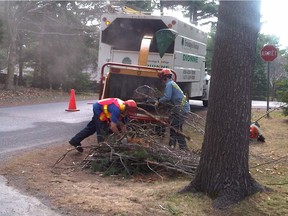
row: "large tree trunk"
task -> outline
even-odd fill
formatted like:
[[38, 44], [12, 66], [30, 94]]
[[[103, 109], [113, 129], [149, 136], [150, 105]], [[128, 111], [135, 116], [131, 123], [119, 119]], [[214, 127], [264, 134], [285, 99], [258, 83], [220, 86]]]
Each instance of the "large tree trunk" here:
[[251, 116], [251, 95], [252, 73], [255, 60], [257, 39], [260, 23], [260, 5], [259, 1], [221, 1], [219, 7], [219, 13], [215, 44], [215, 49], [212, 64], [212, 76], [209, 101], [209, 108], [207, 114], [207, 122], [205, 130], [205, 135], [200, 163], [194, 180], [180, 192], [204, 192], [214, 199], [214, 207], [220, 208], [224, 208], [239, 201], [252, 194], [263, 189], [251, 176], [249, 172], [248, 155], [249, 151], [249, 128]]

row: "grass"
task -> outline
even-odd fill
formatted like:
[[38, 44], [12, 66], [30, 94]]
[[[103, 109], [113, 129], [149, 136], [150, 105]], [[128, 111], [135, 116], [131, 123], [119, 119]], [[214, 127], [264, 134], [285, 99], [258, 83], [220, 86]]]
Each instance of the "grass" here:
[[[288, 117], [283, 116], [281, 111], [275, 111], [271, 113], [269, 118], [265, 117], [259, 121], [263, 134], [266, 139], [266, 143], [251, 143], [250, 146], [250, 159], [249, 159], [251, 175], [261, 184], [271, 189], [269, 192], [257, 193], [238, 204], [225, 211], [217, 211], [211, 207], [211, 201], [207, 196], [199, 194], [196, 195], [190, 194], [184, 196], [182, 195], [172, 194], [167, 197], [163, 208], [171, 215], [197, 215], [202, 216], [206, 215], [251, 216], [262, 216], [267, 215], [278, 216], [288, 216], [288, 135], [287, 131], [288, 123]], [[203, 138], [199, 133], [189, 134], [195, 142], [189, 142], [189, 147], [193, 149], [200, 149]], [[253, 110], [252, 115], [252, 120], [255, 120], [265, 114], [265, 110]], [[178, 180], [178, 185], [187, 185], [188, 183], [182, 180]]]

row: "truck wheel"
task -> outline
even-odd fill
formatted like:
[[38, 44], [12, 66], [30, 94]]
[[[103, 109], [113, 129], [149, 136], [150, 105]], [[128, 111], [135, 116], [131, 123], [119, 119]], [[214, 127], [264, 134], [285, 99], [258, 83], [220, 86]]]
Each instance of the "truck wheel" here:
[[206, 107], [208, 107], [208, 100], [203, 100], [202, 103], [203, 101], [203, 106]]

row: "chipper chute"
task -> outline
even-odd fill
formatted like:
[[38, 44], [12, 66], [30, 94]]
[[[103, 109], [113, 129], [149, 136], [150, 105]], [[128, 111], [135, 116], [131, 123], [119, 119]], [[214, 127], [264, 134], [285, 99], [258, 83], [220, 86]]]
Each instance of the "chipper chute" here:
[[169, 29], [160, 29], [155, 33], [157, 44], [158, 49], [160, 57], [162, 58], [164, 55], [166, 51], [173, 42], [177, 36], [178, 34], [175, 30]]

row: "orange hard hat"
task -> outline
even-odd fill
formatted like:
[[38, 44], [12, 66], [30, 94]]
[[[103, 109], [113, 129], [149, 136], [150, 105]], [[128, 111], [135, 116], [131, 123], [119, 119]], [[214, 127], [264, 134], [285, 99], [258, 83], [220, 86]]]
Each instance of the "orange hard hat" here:
[[158, 74], [159, 78], [162, 79], [171, 75], [172, 77], [172, 73], [170, 69], [166, 68], [162, 69]]
[[172, 73], [170, 69], [166, 68], [162, 69], [161, 73], [164, 75], [170, 75], [171, 74], [172, 76]]
[[128, 100], [124, 101], [125, 106], [126, 104], [126, 108], [128, 112], [128, 113], [133, 114], [135, 114], [137, 110], [137, 103], [133, 100]]

